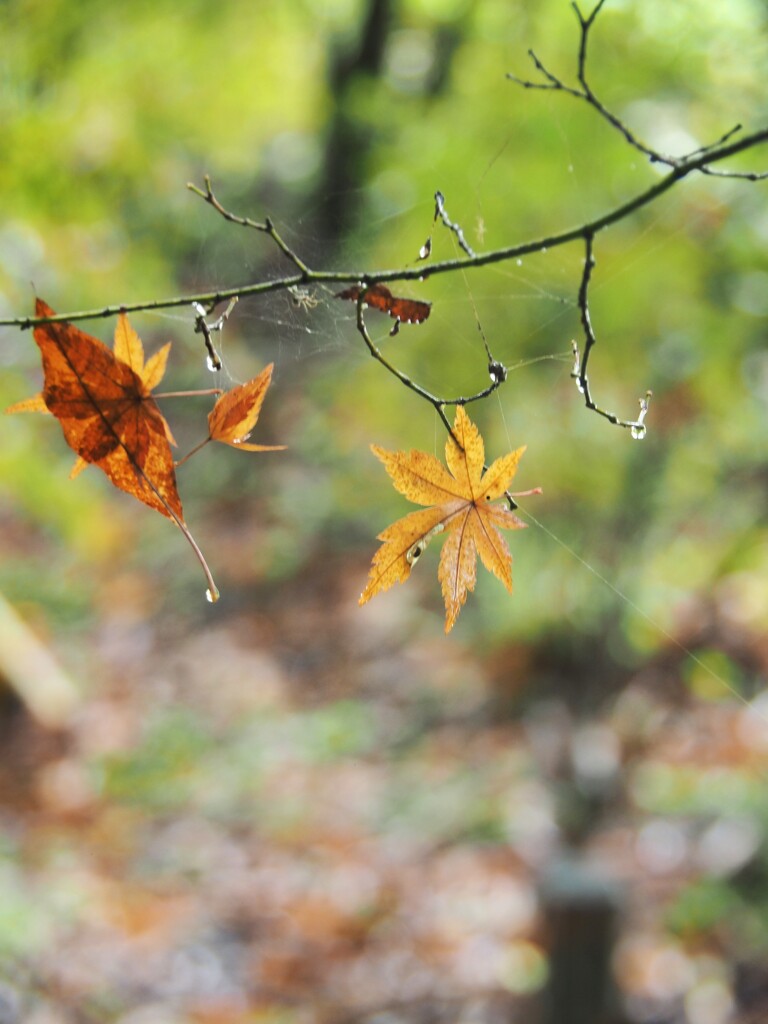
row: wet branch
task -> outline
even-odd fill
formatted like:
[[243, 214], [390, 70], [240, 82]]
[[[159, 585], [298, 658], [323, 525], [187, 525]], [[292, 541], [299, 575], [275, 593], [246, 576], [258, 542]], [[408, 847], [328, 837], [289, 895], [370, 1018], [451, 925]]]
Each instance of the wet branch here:
[[371, 337], [364, 319], [365, 299], [362, 293], [357, 300], [357, 328], [370, 353], [387, 371], [398, 379], [403, 385], [433, 406], [452, 437], [454, 433], [443, 409], [448, 406], [466, 405], [483, 399], [489, 396], [501, 386], [507, 378], [506, 368], [496, 360], [490, 360], [488, 368], [491, 383], [480, 391], [470, 395], [447, 398], [435, 395], [416, 382], [387, 359]]
[[[768, 142], [768, 126], [732, 142], [717, 146], [682, 160], [655, 184], [604, 214], [577, 226], [532, 240], [461, 258], [450, 259], [430, 264], [427, 271], [423, 266], [375, 270], [315, 270], [308, 267], [301, 273], [263, 280], [230, 288], [133, 303], [118, 303], [88, 310], [64, 312], [45, 318], [26, 316], [0, 318], [0, 325], [28, 329], [40, 323], [69, 321], [74, 322], [112, 317], [120, 314], [190, 306], [196, 303], [213, 307], [227, 300], [293, 289], [309, 284], [335, 284], [344, 283], [368, 285], [401, 281], [418, 281], [443, 274], [478, 268], [558, 247], [586, 238], [622, 221], [659, 198], [693, 172], [714, 173], [710, 166]], [[754, 180], [763, 180], [768, 174], [755, 172]], [[737, 172], [723, 172], [735, 177]]]
[[586, 407], [615, 425], [630, 430], [635, 438], [643, 438], [646, 431], [644, 422], [648, 409], [652, 392], [647, 391], [645, 397], [640, 400], [640, 412], [636, 420], [624, 420], [597, 405], [592, 396], [587, 369], [591, 353], [597, 341], [592, 322], [589, 304], [589, 288], [595, 263], [593, 248], [593, 235], [588, 235], [585, 240], [585, 257], [577, 301], [585, 342], [582, 354], [577, 344], [573, 342], [574, 367], [571, 374], [576, 383], [579, 392], [583, 395]]
[[[371, 355], [406, 387], [433, 406], [451, 438], [461, 451], [463, 446], [455, 434], [452, 426], [445, 412], [445, 407], [463, 405], [486, 398], [499, 388], [507, 380], [507, 370], [501, 363], [493, 359], [485, 343], [489, 359], [488, 370], [492, 383], [483, 390], [472, 395], [455, 398], [444, 398], [434, 395], [422, 386], [417, 383], [396, 367], [386, 358], [371, 337], [364, 319], [365, 300], [362, 293], [357, 298], [357, 328]], [[512, 495], [505, 491], [505, 496], [512, 510], [518, 507]], [[526, 493], [541, 493], [539, 488]], [[488, 468], [485, 464], [484, 471]]]
[[451, 220], [445, 207], [445, 199], [443, 193], [438, 190], [435, 193], [435, 205], [434, 222], [440, 219], [445, 227], [454, 234], [459, 245], [469, 258], [475, 257], [475, 252], [467, 242], [462, 229], [459, 224]]
[[238, 300], [236, 295], [230, 301], [225, 311], [213, 323], [209, 323], [207, 318], [211, 315], [217, 304], [209, 304], [208, 309], [198, 302], [193, 303], [193, 308], [196, 314], [194, 331], [203, 335], [208, 355], [208, 366], [213, 371], [221, 371], [222, 363], [213, 343], [212, 334], [221, 331]]

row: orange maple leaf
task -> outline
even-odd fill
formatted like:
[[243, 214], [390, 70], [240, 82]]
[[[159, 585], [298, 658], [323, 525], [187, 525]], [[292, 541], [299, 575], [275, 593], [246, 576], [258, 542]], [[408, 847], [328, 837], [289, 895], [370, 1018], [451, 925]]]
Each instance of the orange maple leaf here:
[[[177, 489], [170, 443], [173, 439], [167, 423], [150, 393], [164, 373], [170, 345], [166, 345], [145, 364], [142, 342], [122, 314], [116, 328], [114, 353], [100, 341], [67, 322], [39, 324], [33, 334], [42, 354], [45, 383], [41, 394], [10, 407], [6, 412], [49, 411], [59, 420], [66, 440], [79, 457], [71, 475], [75, 475], [87, 464], [97, 464], [117, 487], [182, 525], [183, 511]], [[36, 317], [56, 315], [44, 301], [37, 299]]]
[[[175, 443], [169, 427], [150, 393], [164, 375], [170, 344], [163, 347], [145, 363], [142, 343], [122, 313], [116, 326], [114, 351], [68, 322], [43, 323], [35, 327], [34, 336], [42, 355], [44, 374], [43, 393], [9, 407], [5, 412], [48, 411], [58, 418], [66, 440], [79, 457], [71, 475], [76, 475], [84, 464], [96, 464], [117, 487], [173, 520], [179, 527], [198, 558], [208, 582], [207, 598], [213, 602], [220, 596], [203, 554], [185, 523], [176, 483], [175, 470], [170, 444]], [[55, 317], [54, 311], [39, 298], [36, 303], [36, 317]]]
[[[155, 353], [145, 365], [143, 345], [138, 335], [130, 325], [126, 315], [121, 314], [116, 325], [113, 351], [116, 357], [129, 365], [141, 379], [146, 393], [149, 394], [160, 382], [164, 375], [171, 346], [170, 341]], [[30, 398], [19, 401], [6, 409], [5, 413], [36, 412], [51, 414], [42, 392]], [[71, 480], [79, 475], [90, 463], [79, 454], [70, 473]], [[169, 442], [173, 445], [177, 444], [167, 422], [164, 418], [165, 431]]]
[[514, 513], [490, 502], [502, 497], [509, 487], [525, 446], [497, 459], [484, 473], [484, 445], [481, 435], [462, 406], [457, 406], [453, 434], [447, 439], [445, 452], [447, 469], [432, 455], [421, 451], [391, 452], [374, 445], [371, 450], [383, 463], [397, 490], [411, 501], [429, 507], [413, 512], [386, 528], [377, 538], [383, 542], [374, 556], [367, 585], [360, 598], [360, 605], [397, 582], [404, 582], [428, 543], [441, 532], [447, 534], [441, 553], [438, 573], [446, 608], [446, 633], [452, 628], [469, 591], [473, 590], [476, 582], [476, 557], [503, 583], [508, 591], [512, 590], [512, 558], [500, 529], [519, 529], [527, 526]]
[[284, 450], [285, 446], [268, 446], [250, 443], [246, 443], [257, 421], [265, 396], [270, 384], [274, 365], [271, 363], [255, 377], [223, 394], [217, 401], [208, 416], [209, 438], [243, 450], [256, 451], [267, 451]]

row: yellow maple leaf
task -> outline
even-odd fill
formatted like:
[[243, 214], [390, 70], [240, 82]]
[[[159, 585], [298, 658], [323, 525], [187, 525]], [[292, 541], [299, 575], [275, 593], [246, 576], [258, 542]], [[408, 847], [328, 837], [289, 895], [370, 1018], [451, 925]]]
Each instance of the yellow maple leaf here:
[[527, 526], [512, 511], [490, 503], [506, 494], [525, 446], [499, 458], [484, 472], [484, 445], [481, 435], [462, 406], [457, 406], [453, 434], [447, 439], [445, 453], [447, 469], [433, 455], [420, 451], [390, 452], [372, 444], [372, 451], [383, 463], [396, 489], [412, 502], [429, 507], [411, 513], [386, 528], [378, 537], [382, 544], [374, 556], [367, 585], [360, 598], [360, 605], [397, 582], [404, 582], [426, 546], [437, 535], [445, 533], [438, 574], [446, 607], [446, 633], [452, 628], [469, 591], [473, 590], [476, 582], [476, 558], [503, 583], [508, 591], [512, 590], [512, 558], [500, 529], [519, 529]]

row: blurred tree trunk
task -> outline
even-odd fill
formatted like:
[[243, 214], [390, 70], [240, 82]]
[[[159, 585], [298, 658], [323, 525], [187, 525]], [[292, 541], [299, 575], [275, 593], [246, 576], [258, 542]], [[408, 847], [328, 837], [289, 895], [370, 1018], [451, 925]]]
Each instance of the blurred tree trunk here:
[[329, 124], [323, 167], [318, 186], [320, 231], [327, 244], [335, 249], [356, 221], [358, 206], [357, 186], [365, 177], [365, 167], [371, 146], [378, 129], [361, 115], [355, 102], [357, 94], [366, 87], [366, 81], [380, 77], [392, 21], [392, 0], [370, 0], [364, 16], [357, 44], [350, 50], [338, 51], [331, 62], [329, 76], [334, 102], [334, 111]]
[[617, 999], [612, 976], [611, 961], [619, 915], [619, 894], [616, 888], [598, 875], [579, 858], [571, 858], [564, 856], [541, 881], [541, 902], [550, 950], [550, 979], [545, 998], [543, 1024], [618, 1024], [622, 1019], [617, 1013]]

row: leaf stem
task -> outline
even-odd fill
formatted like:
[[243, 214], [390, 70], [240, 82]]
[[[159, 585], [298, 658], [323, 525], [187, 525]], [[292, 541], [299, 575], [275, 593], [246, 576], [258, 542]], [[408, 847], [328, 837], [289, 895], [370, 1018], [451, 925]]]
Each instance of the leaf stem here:
[[220, 598], [220, 593], [202, 551], [190, 531], [186, 524], [171, 508], [166, 505], [171, 516], [187, 540], [203, 570], [208, 586], [206, 595], [211, 603], [215, 603]]
[[208, 388], [210, 389], [187, 390], [153, 393], [152, 396], [155, 399], [159, 399], [181, 397], [191, 397], [213, 395], [220, 395], [224, 393], [224, 389], [220, 388]]
[[179, 460], [175, 462], [175, 468], [179, 467], [185, 463], [195, 454], [208, 444], [212, 439], [210, 435], [195, 446], [184, 456]]

